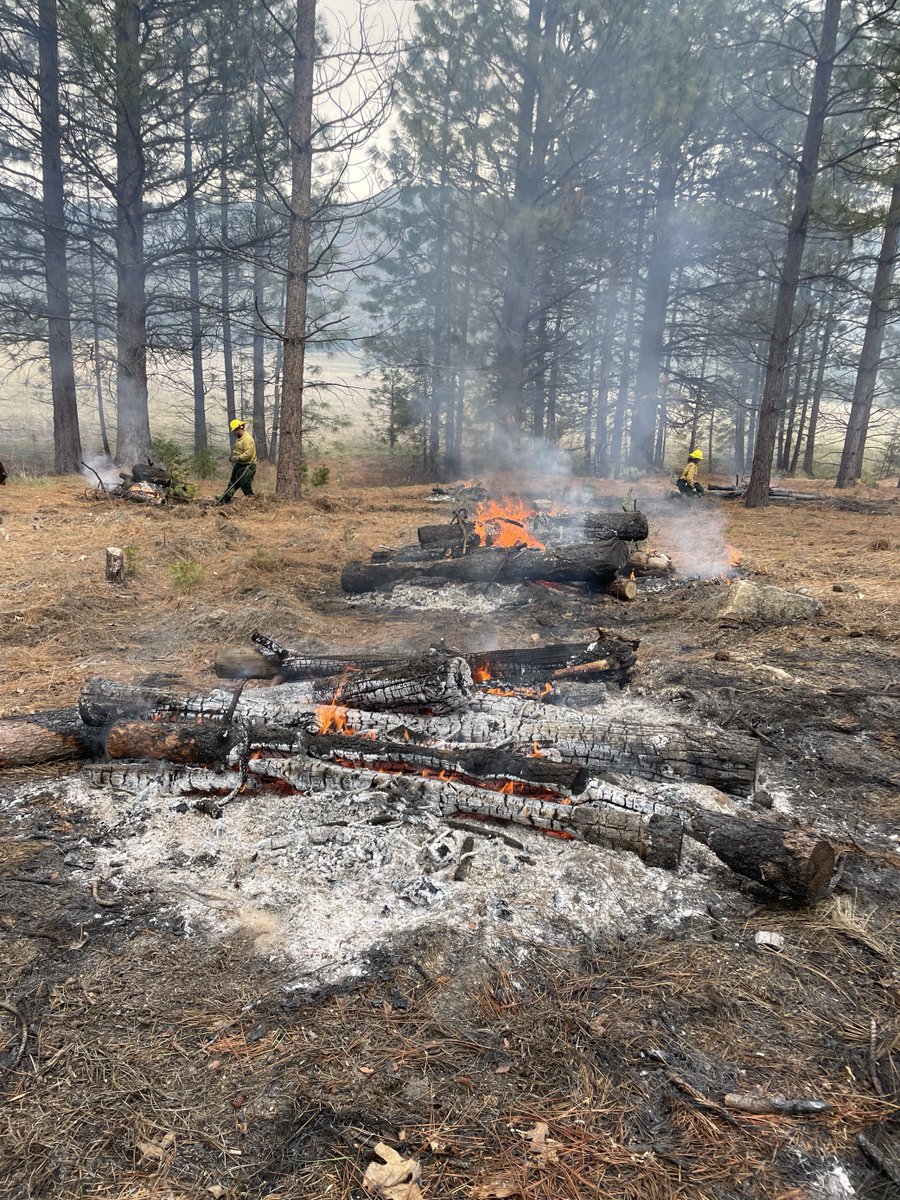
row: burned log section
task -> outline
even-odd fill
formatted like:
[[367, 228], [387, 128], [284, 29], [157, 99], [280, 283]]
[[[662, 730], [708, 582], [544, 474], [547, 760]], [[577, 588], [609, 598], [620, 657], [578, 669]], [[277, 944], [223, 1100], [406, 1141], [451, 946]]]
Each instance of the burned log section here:
[[737, 873], [770, 887], [779, 892], [793, 895], [808, 902], [819, 900], [831, 887], [838, 865], [838, 855], [830, 842], [811, 831], [697, 809], [689, 817], [688, 830], [693, 837], [707, 846], [722, 861]]
[[275, 724], [297, 724], [309, 716], [316, 707], [333, 703], [369, 711], [414, 712], [424, 709], [437, 713], [449, 713], [466, 706], [473, 697], [472, 674], [464, 658], [431, 654], [416, 660], [325, 680], [277, 685], [263, 689], [247, 690], [235, 704], [233, 693], [222, 690], [193, 694], [91, 678], [83, 685], [79, 700], [80, 715], [86, 725], [103, 726], [121, 720], [157, 717], [224, 716], [234, 706], [236, 713], [248, 719], [268, 721], [271, 714]]
[[[593, 663], [606, 662], [601, 671], [604, 677], [626, 683], [636, 661], [637, 640], [626, 639], [608, 630], [598, 629], [598, 637], [590, 643], [555, 643], [544, 646], [468, 652], [458, 656], [464, 658], [477, 681], [487, 678], [495, 681], [527, 685], [542, 684], [561, 672]], [[224, 647], [216, 654], [215, 673], [224, 678], [279, 678], [283, 680], [338, 680], [351, 671], [370, 671], [385, 667], [395, 667], [409, 660], [402, 657], [388, 658], [365, 655], [316, 655], [282, 645], [266, 635], [254, 631], [250, 638], [259, 648]]]
[[477, 780], [525, 783], [540, 788], [578, 796], [588, 784], [589, 774], [585, 768], [556, 762], [548, 758], [489, 748], [463, 748], [445, 749], [409, 742], [380, 741], [364, 737], [324, 734], [307, 736], [305, 745], [306, 753], [315, 758], [346, 763], [350, 762], [375, 769], [387, 767], [416, 771], [444, 772]]
[[368, 593], [397, 583], [421, 579], [441, 579], [458, 583], [519, 583], [536, 580], [552, 582], [585, 582], [600, 588], [610, 581], [624, 564], [628, 555], [626, 544], [615, 537], [604, 540], [546, 550], [526, 549], [480, 549], [459, 558], [442, 559], [430, 565], [350, 562], [344, 568], [341, 578], [342, 589], [349, 594]]
[[570, 516], [548, 516], [542, 515], [528, 519], [528, 529], [536, 538], [557, 542], [569, 535], [578, 541], [602, 541], [612, 537], [631, 542], [645, 540], [649, 534], [649, 525], [645, 513], [634, 511], [602, 511]]
[[0, 719], [0, 768], [12, 768], [88, 757], [97, 752], [102, 744], [94, 730], [85, 726], [76, 706]]

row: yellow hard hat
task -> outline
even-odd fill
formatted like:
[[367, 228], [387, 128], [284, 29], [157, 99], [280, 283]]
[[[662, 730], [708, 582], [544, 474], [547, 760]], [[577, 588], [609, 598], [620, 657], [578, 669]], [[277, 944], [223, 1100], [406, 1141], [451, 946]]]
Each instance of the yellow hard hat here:
[[229, 424], [229, 428], [232, 433], [239, 428], [243, 427], [246, 423], [242, 420], [234, 419]]
[[695, 449], [690, 452], [689, 457], [691, 459], [702, 461], [704, 456], [702, 450], [698, 449]]

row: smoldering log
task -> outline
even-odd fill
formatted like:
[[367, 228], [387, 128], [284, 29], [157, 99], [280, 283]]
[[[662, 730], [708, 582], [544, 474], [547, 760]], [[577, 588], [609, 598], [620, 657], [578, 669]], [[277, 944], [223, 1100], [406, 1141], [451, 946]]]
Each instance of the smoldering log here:
[[718, 728], [671, 725], [642, 718], [630, 718], [602, 713], [588, 714], [515, 698], [477, 696], [466, 711], [443, 717], [406, 716], [401, 721], [386, 714], [347, 712], [346, 721], [349, 729], [399, 739], [404, 730], [414, 738], [451, 744], [490, 746], [505, 742], [557, 750], [563, 760], [600, 775], [615, 770], [662, 782], [678, 780], [701, 782], [736, 795], [750, 795], [756, 783], [760, 744], [751, 738]]
[[[758, 770], [759, 744], [751, 738], [715, 727], [686, 727], [637, 718], [585, 713], [526, 700], [475, 694], [457, 711], [426, 716], [385, 708], [406, 698], [413, 706], [415, 680], [407, 690], [404, 681], [381, 690], [372, 685], [371, 676], [362, 682], [361, 689], [370, 688], [367, 712], [349, 704], [342, 712], [348, 728], [356, 733], [372, 733], [386, 740], [403, 740], [404, 731], [418, 741], [475, 747], [495, 747], [502, 743], [557, 750], [563, 761], [596, 774], [620, 771], [659, 781], [685, 780], [704, 783], [736, 795], [751, 794]], [[233, 695], [225, 690], [190, 695], [92, 680], [83, 687], [79, 709], [86, 724], [105, 725], [121, 720], [158, 717], [223, 716], [232, 704]], [[273, 725], [296, 726], [310, 723], [322, 701], [314, 697], [315, 684], [283, 684], [260, 689], [244, 689], [235, 710], [242, 719]], [[441, 693], [442, 681], [438, 676], [433, 701], [420, 706], [457, 701], [455, 691]], [[373, 707], [381, 701], [386, 705], [380, 712]], [[337, 697], [342, 707], [347, 696]]]
[[688, 825], [690, 835], [708, 846], [717, 857], [739, 874], [808, 902], [818, 900], [827, 893], [835, 877], [838, 865], [838, 854], [831, 843], [814, 832], [702, 810], [691, 814]]
[[[495, 681], [526, 684], [544, 683], [553, 672], [587, 663], [606, 659], [608, 677], [624, 682], [628, 678], [635, 663], [639, 641], [623, 638], [609, 630], [599, 630], [597, 638], [588, 643], [555, 643], [544, 646], [472, 652], [461, 655], [477, 678], [486, 676]], [[285, 680], [336, 679], [353, 670], [368, 670], [397, 665], [407, 660], [358, 654], [350, 655], [312, 655], [281, 645], [265, 635], [255, 632], [252, 636], [263, 652], [247, 648], [222, 648], [217, 655], [215, 665], [217, 676], [229, 678], [280, 678]]]
[[0, 768], [25, 767], [44, 763], [89, 757], [100, 750], [101, 742], [95, 730], [87, 727], [81, 718], [77, 706], [0, 719]]
[[387, 796], [392, 794], [418, 805], [425, 803], [447, 817], [469, 814], [482, 815], [528, 827], [565, 834], [575, 839], [615, 849], [630, 850], [640, 855], [648, 865], [675, 868], [680, 858], [682, 827], [677, 817], [659, 814], [650, 815], [597, 802], [569, 804], [537, 798], [517, 796], [453, 781], [435, 781], [419, 776], [400, 775], [355, 767], [349, 768], [304, 757], [269, 759], [257, 756], [249, 764], [251, 773], [263, 779], [279, 779], [300, 790], [316, 787], [330, 787], [350, 791], [378, 788]]
[[416, 532], [420, 548], [433, 552], [448, 551], [460, 553], [477, 548], [481, 545], [481, 539], [476, 533], [474, 523], [470, 522], [445, 524], [419, 526]]
[[117, 722], [107, 732], [105, 749], [107, 757], [113, 759], [147, 759], [210, 766], [223, 766], [235, 740], [230, 727], [222, 723], [161, 720], [133, 720]]
[[633, 601], [638, 596], [638, 588], [636, 583], [632, 580], [620, 577], [612, 580], [607, 587], [607, 593], [617, 599], [626, 602]]
[[[472, 674], [463, 658], [430, 654], [417, 659], [354, 674], [342, 679], [278, 685], [263, 690], [247, 691], [236, 705], [237, 714], [267, 722], [271, 713], [274, 724], [296, 724], [318, 706], [337, 702], [343, 706], [398, 711], [426, 709], [443, 714], [467, 705], [473, 696]], [[221, 716], [229, 711], [234, 693], [220, 689], [206, 694], [186, 694], [171, 690], [124, 684], [93, 678], [84, 684], [79, 699], [79, 711], [85, 724], [100, 727], [118, 721], [156, 717]]]
[[644, 513], [637, 511], [599, 511], [579, 515], [563, 516], [540, 516], [528, 519], [528, 529], [536, 537], [542, 540], [560, 540], [568, 534], [576, 540], [592, 541], [597, 540], [603, 541], [611, 537], [630, 542], [645, 540], [649, 534], [648, 519]]
[[584, 582], [601, 587], [610, 581], [624, 564], [628, 554], [625, 544], [615, 537], [600, 541], [545, 550], [527, 548], [510, 550], [491, 548], [478, 550], [459, 558], [442, 559], [430, 565], [350, 562], [346, 565], [341, 576], [341, 589], [350, 594], [367, 593], [391, 586], [396, 583], [424, 579], [441, 579], [458, 583], [519, 583], [534, 580], [553, 582]]
[[579, 795], [587, 785], [590, 776], [585, 769], [554, 761], [549, 758], [486, 748], [439, 749], [410, 742], [379, 741], [368, 738], [328, 734], [308, 736], [305, 743], [306, 753], [315, 758], [334, 760], [347, 760], [375, 769], [388, 765], [412, 771], [430, 770], [437, 772], [447, 772], [487, 781], [516, 781], [573, 795]]

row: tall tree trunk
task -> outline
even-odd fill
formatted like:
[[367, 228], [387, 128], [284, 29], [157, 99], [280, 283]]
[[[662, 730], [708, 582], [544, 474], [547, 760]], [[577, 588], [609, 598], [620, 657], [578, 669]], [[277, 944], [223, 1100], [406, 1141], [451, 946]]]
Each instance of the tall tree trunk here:
[[[267, 456], [267, 444], [265, 414], [265, 394], [266, 382], [263, 316], [265, 309], [265, 285], [266, 273], [262, 258], [263, 248], [266, 238], [263, 165], [261, 159], [262, 151], [260, 147], [257, 159], [254, 202], [254, 243], [253, 289], [254, 303], [253, 349], [253, 390], [252, 429], [259, 456], [263, 458]], [[262, 139], [262, 129], [265, 112], [265, 98], [262, 84], [257, 84], [255, 121], [258, 139]]]
[[506, 264], [497, 354], [497, 406], [495, 433], [498, 450], [508, 457], [509, 441], [520, 422], [526, 357], [526, 339], [533, 294], [537, 243], [536, 210], [545, 166], [549, 132], [546, 111], [550, 98], [540, 86], [542, 54], [542, 20], [546, 12], [547, 26], [543, 32], [543, 44], [548, 47], [552, 41], [551, 17], [546, 0], [529, 0], [526, 30], [526, 45], [522, 87], [518, 108], [515, 173], [510, 230], [506, 252]]
[[839, 489], [847, 487], [858, 481], [862, 473], [863, 459], [885, 327], [891, 306], [890, 295], [900, 229], [900, 175], [894, 181], [881, 249], [878, 260], [847, 430], [836, 485]]
[[146, 351], [147, 347], [144, 249], [143, 245], [145, 160], [143, 143], [141, 10], [136, 0], [116, 0], [115, 13], [116, 87], [116, 217], [117, 301], [117, 404], [118, 408], [117, 461], [124, 465], [148, 460], [151, 449], [148, 404]]
[[113, 462], [106, 424], [100, 350], [100, 329], [98, 283], [92, 202], [89, 173], [85, 176], [85, 187], [86, 218], [88, 233], [88, 262], [93, 346], [92, 351], [99, 426], [104, 455], [108, 463]]
[[803, 462], [803, 471], [808, 476], [813, 476], [814, 466], [815, 442], [827, 360], [831, 340], [836, 320], [835, 313], [836, 301], [834, 289], [830, 291], [821, 343], [818, 352], [818, 363], [811, 408]]
[[779, 450], [779, 469], [786, 472], [789, 466], [793, 444], [794, 431], [802, 384], [806, 342], [807, 328], [805, 320], [798, 339], [796, 357], [794, 367], [794, 375], [791, 402], [786, 413], [786, 422], [783, 440]]
[[281, 413], [276, 493], [289, 500], [299, 500], [302, 489], [303, 380], [305, 348], [311, 212], [312, 120], [316, 0], [297, 0], [297, 14], [290, 127], [291, 177], [291, 205], [288, 242]]
[[223, 123], [219, 184], [221, 260], [220, 271], [220, 285], [222, 328], [222, 343], [227, 422], [236, 419], [236, 402], [234, 372], [234, 348], [231, 317], [231, 262], [227, 249], [229, 242], [229, 211], [230, 203], [227, 164], [229, 151], [227, 129], [227, 118]]
[[800, 450], [805, 430], [808, 410], [814, 384], [814, 378], [816, 371], [816, 365], [815, 358], [811, 356], [805, 384], [803, 391], [802, 405], [795, 436], [793, 449], [788, 471], [789, 475], [795, 476], [798, 468]]
[[635, 385], [635, 400], [632, 419], [629, 462], [644, 470], [652, 467], [654, 459], [655, 425], [659, 399], [659, 385], [666, 312], [672, 272], [674, 267], [674, 246], [672, 226], [676, 191], [676, 170], [674, 162], [666, 160], [661, 166], [655, 206], [653, 240], [649, 261]]
[[799, 282], [804, 248], [830, 88], [842, 0], [825, 0], [822, 30], [817, 53], [811, 99], [781, 275], [760, 411], [750, 480], [744, 504], [752, 508], [767, 504], [783, 379], [790, 341], [794, 304]]
[[[202, 332], [201, 326], [197, 212], [193, 163], [193, 135], [192, 102], [190, 90], [190, 56], [185, 52], [182, 72], [183, 150], [185, 185], [185, 229], [187, 245], [190, 307], [193, 408], [193, 442], [195, 454], [207, 450], [208, 440], [205, 407]], [[186, 48], [191, 42], [186, 19], [182, 27], [182, 36]]]
[[38, 31], [43, 213], [43, 231], [54, 442], [54, 468], [60, 474], [79, 472], [82, 458], [71, 335], [70, 305], [66, 251], [67, 247], [61, 150], [59, 75], [58, 22], [56, 0], [38, 0]]
[[615, 409], [614, 410], [610, 446], [610, 462], [614, 470], [622, 465], [622, 447], [628, 404], [628, 389], [633, 342], [637, 294], [640, 283], [643, 239], [646, 216], [646, 198], [643, 192], [640, 198], [640, 204], [634, 242], [635, 250], [634, 263], [623, 337], [622, 356]]

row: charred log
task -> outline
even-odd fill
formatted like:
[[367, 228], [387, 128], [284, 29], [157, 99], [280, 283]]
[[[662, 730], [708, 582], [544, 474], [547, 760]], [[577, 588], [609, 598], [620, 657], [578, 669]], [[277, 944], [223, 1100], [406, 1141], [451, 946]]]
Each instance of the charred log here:
[[[336, 702], [343, 706], [379, 711], [429, 710], [436, 713], [448, 713], [469, 704], [473, 694], [471, 671], [463, 658], [431, 654], [421, 658], [349, 675], [337, 680], [317, 680], [304, 684], [288, 684], [244, 693], [236, 707], [238, 715], [277, 724], [296, 724], [309, 715], [315, 707]], [[186, 694], [174, 691], [91, 678], [83, 685], [78, 706], [85, 725], [102, 726], [119, 721], [160, 717], [221, 716], [230, 711], [234, 694], [220, 689], [206, 694]]]
[[489, 817], [532, 828], [547, 830], [593, 844], [634, 851], [650, 865], [671, 868], [677, 866], [680, 854], [682, 827], [676, 816], [657, 814], [651, 815], [593, 801], [582, 804], [567, 804], [549, 800], [513, 795], [453, 781], [435, 781], [419, 776], [409, 776], [323, 763], [311, 758], [296, 757], [288, 759], [254, 758], [250, 764], [251, 773], [265, 779], [281, 779], [299, 790], [320, 786], [349, 790], [377, 788], [416, 804], [426, 804], [448, 817], [471, 814]]
[[306, 742], [306, 752], [312, 757], [334, 761], [349, 761], [375, 769], [394, 768], [418, 771], [446, 772], [476, 780], [505, 783], [514, 781], [549, 790], [561, 791], [569, 795], [579, 795], [587, 785], [590, 776], [585, 769], [554, 761], [546, 757], [537, 757], [488, 748], [439, 749], [410, 742], [379, 741], [368, 738], [339, 735], [309, 736]]
[[540, 516], [528, 519], [528, 528], [533, 535], [543, 540], [559, 541], [569, 536], [578, 541], [606, 540], [613, 537], [625, 541], [639, 541], [648, 538], [649, 527], [646, 515], [637, 511], [604, 511], [572, 516]]
[[106, 739], [106, 756], [112, 759], [133, 759], [164, 760], [169, 762], [222, 767], [235, 740], [230, 727], [221, 723], [199, 723], [194, 721], [144, 720], [119, 721], [110, 727]]
[[480, 549], [459, 558], [442, 559], [430, 565], [389, 563], [381, 564], [349, 562], [342, 572], [341, 585], [344, 591], [351, 594], [366, 593], [391, 586], [395, 583], [420, 579], [442, 579], [458, 583], [519, 583], [531, 580], [545, 580], [551, 582], [586, 582], [600, 588], [611, 580], [625, 563], [627, 552], [622, 541], [611, 538], [607, 540], [546, 550], [524, 549], [518, 550]]
[[[544, 683], [555, 672], [589, 662], [606, 661], [605, 676], [625, 683], [634, 665], [639, 641], [624, 639], [607, 630], [599, 630], [597, 639], [590, 643], [565, 643], [536, 647], [475, 652], [462, 654], [476, 678], [528, 685]], [[336, 679], [353, 670], [369, 670], [398, 665], [405, 660], [360, 655], [341, 655], [318, 656], [285, 647], [263, 634], [255, 633], [251, 636], [262, 651], [223, 647], [216, 656], [215, 671], [222, 678], [279, 678], [288, 680]]]
[[449, 551], [453, 553], [465, 553], [470, 550], [478, 548], [481, 544], [481, 538], [476, 534], [474, 523], [470, 522], [455, 522], [436, 525], [425, 525], [418, 528], [417, 533], [419, 546], [431, 552]]
[[78, 708], [72, 707], [0, 719], [0, 768], [20, 767], [65, 760], [89, 757], [100, 749], [101, 744], [95, 730], [86, 727], [81, 719]]
[[771, 824], [701, 810], [691, 814], [688, 825], [690, 835], [708, 846], [717, 857], [739, 874], [787, 894], [811, 903], [825, 895], [834, 880], [838, 864], [837, 852], [830, 842], [810, 831]]

